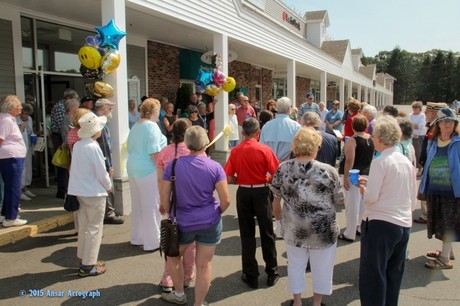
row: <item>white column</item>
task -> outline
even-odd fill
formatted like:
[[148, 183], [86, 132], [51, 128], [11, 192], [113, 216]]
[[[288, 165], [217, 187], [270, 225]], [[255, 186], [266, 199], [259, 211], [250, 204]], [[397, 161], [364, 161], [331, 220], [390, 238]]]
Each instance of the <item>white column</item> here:
[[291, 99], [292, 103], [292, 107], [297, 105], [296, 98], [296, 64], [295, 60], [289, 60], [287, 64], [287, 96]]
[[[126, 170], [126, 161], [127, 157], [126, 150], [122, 150], [129, 134], [128, 117], [127, 68], [126, 41], [126, 37], [120, 40], [118, 50], [120, 54], [121, 61], [119, 67], [113, 72], [105, 77], [104, 81], [110, 84], [114, 90], [114, 95], [110, 100], [116, 103], [113, 107], [113, 116], [109, 126], [111, 135], [112, 149], [114, 192], [115, 197], [114, 206], [117, 213], [123, 215], [127, 215], [131, 213], [131, 202], [129, 186]], [[102, 0], [101, 3], [102, 12], [101, 17], [102, 25], [107, 24], [112, 18], [120, 30], [126, 31], [125, 12], [125, 0]]]
[[362, 87], [361, 89], [361, 84], [358, 84], [357, 87], [357, 100], [360, 101], [361, 101], [362, 96], [361, 93]]
[[345, 94], [344, 79], [342, 78], [340, 78], [338, 84], [339, 91], [340, 97], [340, 108], [343, 112], [344, 108], [345, 98]]
[[321, 94], [320, 101], [323, 101], [326, 105], [327, 108], [327, 72], [323, 71], [321, 71], [320, 81], [321, 85]]
[[349, 95], [345, 98], [349, 99], [347, 98], [352, 97], [353, 92], [352, 87], [352, 81], [348, 80], [350, 81], [347, 81], [347, 95]]
[[[218, 101], [216, 105], [214, 110], [215, 122], [215, 134], [218, 135], [228, 123], [228, 93], [223, 91], [217, 96]], [[222, 59], [222, 72], [228, 77], [228, 38], [226, 34], [215, 33], [213, 37], [213, 49], [215, 54], [221, 55]], [[228, 143], [225, 136], [222, 136], [217, 142], [215, 147], [217, 151], [221, 151], [226, 152], [228, 149]]]
[[369, 103], [372, 105], [373, 105], [378, 108], [378, 105], [376, 104], [375, 97], [375, 91], [374, 89], [370, 89], [370, 99]]
[[[114, 95], [110, 100], [116, 103], [113, 108], [113, 118], [109, 124], [112, 144], [112, 155], [113, 161], [114, 177], [122, 177], [126, 176], [125, 167], [121, 165], [123, 164], [121, 153], [122, 147], [127, 138], [129, 132], [128, 121], [128, 110], [127, 77], [127, 66], [126, 43], [126, 37], [120, 40], [118, 52], [120, 53], [121, 61], [119, 67], [113, 72], [105, 76], [104, 81], [111, 85], [114, 90]], [[107, 24], [112, 18], [119, 29], [125, 31], [125, 0], [102, 0], [101, 4], [102, 10], [102, 25]]]
[[370, 88], [366, 87], [364, 89], [364, 102], [366, 102], [370, 103], [369, 94], [369, 89]]

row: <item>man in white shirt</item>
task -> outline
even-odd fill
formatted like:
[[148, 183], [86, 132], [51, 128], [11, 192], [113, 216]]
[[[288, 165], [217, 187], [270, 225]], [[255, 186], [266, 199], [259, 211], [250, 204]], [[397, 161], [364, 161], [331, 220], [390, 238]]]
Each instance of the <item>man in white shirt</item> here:
[[417, 162], [418, 176], [421, 176], [422, 167], [419, 162], [422, 144], [425, 137], [426, 131], [425, 133], [426, 117], [422, 110], [423, 104], [419, 101], [414, 101], [412, 105], [413, 112], [409, 114], [409, 119], [412, 125], [413, 130], [412, 143], [415, 150], [415, 154]]

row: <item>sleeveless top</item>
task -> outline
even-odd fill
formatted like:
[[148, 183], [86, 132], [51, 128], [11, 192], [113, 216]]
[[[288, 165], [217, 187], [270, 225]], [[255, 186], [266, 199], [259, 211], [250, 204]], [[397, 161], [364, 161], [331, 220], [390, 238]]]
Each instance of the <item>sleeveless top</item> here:
[[372, 138], [366, 139], [355, 135], [353, 137], [356, 142], [355, 155], [354, 164], [352, 169], [359, 169], [361, 175], [369, 175], [370, 166], [374, 153], [374, 146]]

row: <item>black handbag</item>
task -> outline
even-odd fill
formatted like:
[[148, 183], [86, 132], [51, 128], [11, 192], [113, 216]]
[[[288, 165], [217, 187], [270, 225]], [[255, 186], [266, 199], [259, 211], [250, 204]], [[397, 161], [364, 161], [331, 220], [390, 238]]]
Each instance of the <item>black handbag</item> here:
[[79, 202], [77, 198], [77, 196], [67, 194], [65, 198], [64, 207], [65, 210], [71, 212], [73, 212], [79, 210]]
[[[177, 223], [176, 218], [176, 200], [175, 179], [176, 181], [175, 172], [175, 166], [178, 158], [174, 158], [172, 166], [172, 171], [170, 179], [171, 183], [171, 198], [170, 217], [161, 221], [160, 240], [160, 256], [164, 252], [165, 258], [170, 257], [176, 257], [180, 256], [179, 247], [179, 232]], [[174, 213], [172, 222], [171, 220], [171, 211], [175, 212]]]

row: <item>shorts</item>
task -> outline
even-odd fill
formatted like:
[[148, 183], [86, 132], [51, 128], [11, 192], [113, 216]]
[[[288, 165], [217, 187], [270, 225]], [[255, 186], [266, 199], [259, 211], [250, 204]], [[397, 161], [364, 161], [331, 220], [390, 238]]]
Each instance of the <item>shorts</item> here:
[[185, 232], [179, 231], [180, 239], [179, 243], [185, 245], [190, 244], [195, 241], [199, 244], [211, 246], [217, 245], [221, 242], [222, 224], [222, 218], [220, 218], [219, 222], [212, 226], [207, 229], [189, 232]]

